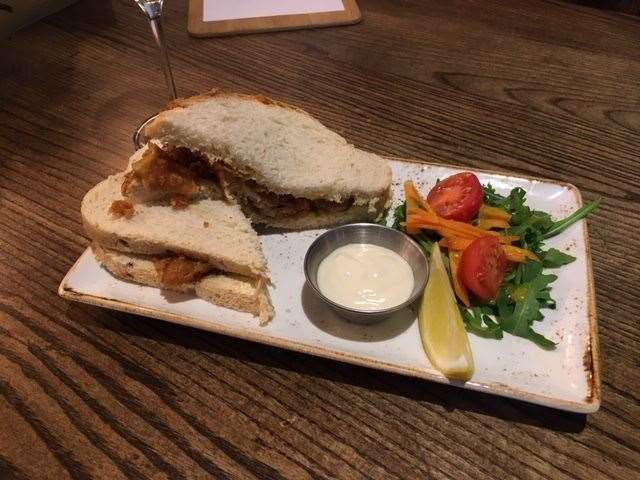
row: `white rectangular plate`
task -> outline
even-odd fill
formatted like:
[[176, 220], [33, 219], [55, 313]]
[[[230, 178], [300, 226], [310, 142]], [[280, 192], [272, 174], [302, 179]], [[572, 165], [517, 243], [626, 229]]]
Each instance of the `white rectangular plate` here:
[[[546, 318], [535, 325], [536, 330], [559, 344], [554, 351], [546, 351], [527, 340], [507, 334], [499, 341], [470, 336], [476, 370], [469, 382], [449, 381], [431, 366], [421, 346], [415, 311], [407, 309], [376, 326], [361, 326], [348, 323], [335, 315], [304, 285], [303, 258], [309, 245], [323, 230], [266, 234], [261, 239], [274, 286], [269, 290], [277, 315], [268, 325], [261, 327], [253, 316], [219, 307], [187, 294], [166, 293], [160, 290], [118, 280], [100, 266], [89, 247], [61, 282], [59, 293], [65, 298], [165, 320], [171, 322], [338, 360], [486, 392], [576, 412], [594, 412], [600, 407], [599, 357], [591, 261], [586, 224], [583, 220], [546, 244], [578, 257], [575, 262], [556, 271], [560, 278], [553, 284], [552, 294], [557, 302], [557, 309], [544, 311]], [[518, 185], [527, 191], [529, 204], [559, 219], [583, 204], [578, 190], [571, 185], [477, 171], [482, 184], [490, 182], [499, 193], [505, 194]], [[411, 178], [425, 195], [436, 181], [461, 170], [446, 166], [391, 160], [394, 178], [393, 189], [394, 206], [402, 201], [402, 183]]]

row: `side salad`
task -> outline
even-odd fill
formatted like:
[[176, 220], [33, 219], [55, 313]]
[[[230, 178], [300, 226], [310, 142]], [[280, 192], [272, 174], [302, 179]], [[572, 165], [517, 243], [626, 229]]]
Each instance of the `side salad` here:
[[575, 257], [554, 248], [545, 248], [545, 240], [561, 233], [598, 207], [600, 199], [591, 201], [564, 219], [554, 220], [548, 213], [533, 209], [526, 204], [526, 191], [516, 187], [506, 196], [498, 194], [490, 184], [483, 186], [473, 173], [463, 172], [439, 181], [423, 199], [412, 181], [407, 181], [404, 186], [405, 201], [393, 211], [393, 227], [412, 236], [429, 256], [436, 241], [443, 253], [442, 258], [449, 275], [464, 324], [467, 331], [486, 338], [502, 339], [505, 332], [531, 340], [544, 349], [553, 349], [557, 344], [535, 331], [534, 325], [544, 319], [543, 309], [555, 309], [556, 304], [551, 295], [552, 284], [558, 277], [546, 270], [559, 268], [574, 261]]

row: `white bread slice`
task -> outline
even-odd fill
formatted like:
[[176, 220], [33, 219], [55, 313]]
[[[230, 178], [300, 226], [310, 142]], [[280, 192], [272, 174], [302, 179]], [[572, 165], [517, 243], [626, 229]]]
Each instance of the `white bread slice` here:
[[231, 93], [214, 90], [206, 94], [175, 101], [148, 126], [147, 134], [162, 143], [186, 148], [204, 155], [212, 162], [222, 161], [244, 178], [252, 179], [272, 192], [313, 200], [321, 199], [338, 202], [354, 198], [354, 204], [379, 213], [385, 206], [391, 181], [391, 171], [386, 161], [377, 155], [357, 149], [338, 134], [328, 129], [306, 112], [295, 107], [263, 97]]
[[258, 317], [261, 324], [266, 324], [275, 314], [265, 287], [264, 281], [231, 274], [211, 274], [204, 277], [197, 282], [168, 287], [162, 284], [153, 262], [154, 256], [125, 253], [102, 247], [94, 242], [92, 248], [99, 262], [115, 276], [122, 279], [154, 287], [177, 291], [192, 292], [205, 300], [223, 307], [250, 313]]
[[180, 254], [209, 263], [218, 270], [254, 277], [268, 277], [266, 261], [262, 253], [257, 235], [238, 206], [220, 200], [200, 199], [177, 211], [165, 204], [139, 203], [134, 204], [135, 214], [130, 218], [113, 216], [109, 211], [113, 201], [122, 200], [121, 187], [125, 172], [111, 176], [97, 185], [86, 194], [82, 202], [81, 211], [84, 227], [88, 236], [105, 247], [121, 251], [142, 254]]

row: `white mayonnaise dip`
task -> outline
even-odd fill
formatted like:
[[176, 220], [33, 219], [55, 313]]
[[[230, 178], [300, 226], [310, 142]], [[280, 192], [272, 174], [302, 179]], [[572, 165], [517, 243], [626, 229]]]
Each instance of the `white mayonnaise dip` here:
[[410, 297], [414, 284], [413, 272], [406, 260], [392, 250], [372, 244], [349, 244], [338, 248], [330, 254], [320, 263], [317, 274], [317, 284], [321, 293], [334, 302], [343, 306], [359, 310], [369, 311], [382, 310], [396, 306], [406, 301]]

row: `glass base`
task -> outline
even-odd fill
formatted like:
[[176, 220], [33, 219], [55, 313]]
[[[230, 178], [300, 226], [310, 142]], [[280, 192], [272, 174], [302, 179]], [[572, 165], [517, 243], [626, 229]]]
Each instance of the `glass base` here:
[[138, 149], [142, 148], [148, 142], [149, 138], [146, 132], [146, 128], [159, 114], [155, 114], [144, 121], [136, 130], [133, 135], [133, 140], [134, 146]]

